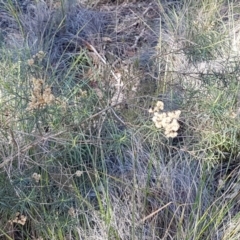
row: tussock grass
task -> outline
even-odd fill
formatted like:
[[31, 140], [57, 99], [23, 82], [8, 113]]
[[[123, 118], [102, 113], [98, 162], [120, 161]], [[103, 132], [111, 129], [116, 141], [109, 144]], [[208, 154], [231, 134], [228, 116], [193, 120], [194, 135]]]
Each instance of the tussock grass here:
[[136, 3], [121, 1], [116, 5], [100, 1], [83, 6], [73, 1], [47, 1], [22, 3], [13, 1], [0, 1], [0, 36], [2, 40], [0, 47], [0, 199], [0, 239], [198, 239], [239, 239], [239, 144], [240, 140], [239, 111], [239, 24], [238, 3], [230, 1], [167, 1], [140, 1]]

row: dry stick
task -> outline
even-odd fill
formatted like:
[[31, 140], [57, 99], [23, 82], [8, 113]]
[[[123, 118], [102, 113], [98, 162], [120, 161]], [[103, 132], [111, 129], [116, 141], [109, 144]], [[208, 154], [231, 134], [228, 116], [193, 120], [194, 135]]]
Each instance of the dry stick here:
[[122, 120], [120, 119], [122, 118], [118, 117], [116, 113], [112, 107], [111, 110], [117, 120], [125, 126], [126, 125], [124, 121]]
[[[91, 44], [85, 41], [85, 43], [89, 49], [93, 51], [99, 58], [104, 64], [107, 64], [106, 60], [103, 58]], [[102, 110], [103, 111], [101, 111], [96, 114], [90, 117], [92, 118], [97, 115], [98, 115], [103, 112], [104, 112], [109, 109], [111, 109], [114, 115], [117, 119], [119, 121], [123, 124], [125, 125], [125, 124], [116, 114], [113, 109], [114, 106], [118, 105], [119, 104], [115, 104], [115, 105]], [[116, 75], [112, 70], [110, 70], [112, 75], [113, 75], [116, 81], [117, 81], [118, 83], [119, 79]], [[138, 41], [141, 36], [139, 36], [140, 37], [136, 40], [136, 42], [137, 40], [136, 45]], [[143, 33], [143, 31], [142, 31], [140, 35], [144, 34]], [[85, 119], [84, 123], [86, 121]]]
[[[140, 20], [137, 20], [137, 21], [130, 25], [120, 30], [116, 31], [116, 33], [120, 33], [129, 29], [133, 27], [139, 23], [140, 23]], [[138, 19], [137, 17], [136, 19]]]
[[[81, 124], [86, 122], [90, 120], [95, 117], [96, 117], [101, 114], [108, 111], [109, 110], [113, 109], [115, 107], [124, 103], [125, 102], [127, 101], [125, 100], [121, 102], [119, 102], [111, 106], [109, 106], [101, 110], [95, 114], [81, 122]], [[118, 120], [123, 123], [119, 118]]]
[[137, 35], [134, 43], [134, 44], [129, 48], [134, 49], [136, 48], [138, 43], [140, 39], [143, 35], [145, 31], [145, 29], [142, 29], [141, 33], [140, 33], [138, 37]]
[[168, 206], [174, 202], [169, 202], [169, 203], [165, 205], [157, 210], [153, 212], [147, 216], [145, 217], [140, 221], [139, 222], [138, 224], [144, 223], [145, 221], [153, 216], [159, 212], [163, 209], [167, 207]]
[[[97, 51], [91, 44], [85, 41], [85, 43], [89, 49], [90, 50], [92, 50], [102, 62], [106, 65], [108, 63], [106, 61]], [[110, 70], [112, 75], [113, 75], [116, 81], [118, 81], [118, 78], [115, 73], [111, 70]]]
[[150, 6], [152, 4], [150, 3], [146, 10], [142, 13], [142, 16], [146, 16], [145, 15], [150, 9], [154, 9], [152, 8], [154, 7]]
[[143, 12], [141, 17], [137, 14], [131, 9], [130, 10], [135, 16], [136, 14], [136, 18], [142, 20], [142, 16], [143, 18], [147, 12], [151, 9], [154, 9], [150, 6], [148, 6], [148, 8]]
[[[125, 124], [122, 120], [117, 117], [115, 112], [113, 111], [113, 107], [117, 106], [118, 105], [124, 103], [122, 102], [120, 103], [115, 104], [112, 106], [108, 107], [93, 115], [91, 117], [87, 119], [82, 122], [83, 123], [97, 116], [102, 113], [108, 111], [106, 110], [112, 109], [112, 111], [114, 115], [118, 120], [119, 121], [123, 124], [125, 125]], [[105, 59], [100, 55], [94, 47], [94, 46], [90, 44], [90, 43], [85, 40], [81, 38], [80, 38], [89, 50], [93, 51], [102, 62], [106, 65], [107, 63]], [[111, 71], [110, 69], [111, 73], [117, 82], [119, 81], [119, 79], [116, 75], [112, 70]], [[138, 40], [137, 41], [138, 43]]]
[[29, 144], [21, 149], [19, 149], [18, 153], [17, 153], [14, 155], [5, 159], [0, 165], [0, 169], [2, 168], [7, 164], [13, 160], [14, 158], [19, 156], [19, 154], [21, 154], [29, 150], [34, 146], [41, 142], [42, 140], [46, 140], [52, 137], [58, 136], [59, 135], [67, 131], [62, 131], [62, 132], [55, 134], [42, 137], [41, 138], [37, 140], [32, 143]]
[[[134, 43], [130, 48], [132, 49], [136, 48], [138, 43], [140, 39], [143, 35], [145, 31], [145, 29], [143, 28], [140, 34], [139, 35], [138, 37], [137, 35]], [[153, 8], [151, 7], [149, 7], [143, 12], [142, 16], [143, 18], [145, 14], [151, 9]], [[132, 10], [130, 11], [134, 14], [136, 13]], [[139, 21], [138, 19], [138, 22], [143, 19], [141, 17]], [[137, 18], [139, 18], [138, 15]]]

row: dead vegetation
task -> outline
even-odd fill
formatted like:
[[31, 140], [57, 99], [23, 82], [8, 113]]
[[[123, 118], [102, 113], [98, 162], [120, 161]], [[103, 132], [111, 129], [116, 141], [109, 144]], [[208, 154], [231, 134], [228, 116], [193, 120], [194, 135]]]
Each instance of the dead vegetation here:
[[11, 72], [3, 64], [1, 68], [4, 102], [0, 105], [3, 113], [1, 120], [1, 171], [0, 184], [5, 186], [6, 181], [11, 192], [11, 201], [7, 202], [8, 193], [4, 187], [2, 193], [4, 204], [0, 205], [6, 221], [0, 220], [3, 227], [0, 237], [42, 239], [167, 239], [227, 239], [237, 229], [239, 205], [238, 186], [239, 166], [221, 163], [230, 159], [236, 164], [239, 160], [238, 148], [239, 132], [232, 129], [235, 119], [226, 118], [226, 130], [220, 127], [225, 124], [220, 117], [227, 115], [222, 106], [235, 112], [235, 82], [237, 74], [233, 78], [232, 94], [226, 102], [216, 102], [225, 94], [217, 92], [224, 84], [206, 86], [204, 82], [222, 74], [218, 81], [229, 77], [226, 64], [214, 57], [217, 51], [205, 52], [211, 44], [202, 47], [193, 41], [195, 32], [187, 33], [187, 20], [181, 9], [185, 3], [186, 13], [191, 2], [175, 1], [108, 1], [51, 1], [13, 1], [8, 4], [0, 1], [0, 35], [4, 48], [11, 53], [6, 65], [11, 62]]

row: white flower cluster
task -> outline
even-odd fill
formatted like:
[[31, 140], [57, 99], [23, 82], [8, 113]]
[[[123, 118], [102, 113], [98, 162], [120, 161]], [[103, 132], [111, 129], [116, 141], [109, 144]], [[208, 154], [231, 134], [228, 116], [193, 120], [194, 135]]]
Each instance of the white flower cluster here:
[[32, 58], [28, 59], [27, 62], [30, 67], [34, 65], [36, 61], [37, 61], [41, 62], [45, 56], [45, 53], [43, 51], [39, 51], [37, 54], [32, 56]]
[[23, 226], [24, 226], [27, 220], [27, 217], [24, 215], [20, 214], [20, 212], [18, 212], [15, 214], [15, 218], [13, 220], [9, 220], [9, 222], [10, 224], [17, 223]]
[[36, 173], [34, 173], [33, 172], [32, 177], [35, 181], [36, 183], [40, 183], [39, 182], [41, 179], [41, 175]]
[[178, 122], [179, 117], [181, 113], [181, 111], [179, 110], [168, 112], [162, 112], [164, 109], [164, 104], [162, 101], [158, 101], [155, 107], [154, 108], [149, 110], [150, 113], [153, 113], [154, 116], [153, 116], [152, 120], [157, 128], [164, 128], [166, 137], [170, 137], [172, 138], [176, 137], [178, 133], [177, 132], [180, 126]]

